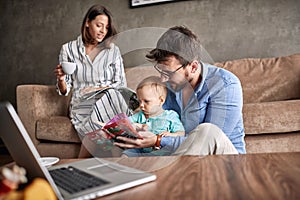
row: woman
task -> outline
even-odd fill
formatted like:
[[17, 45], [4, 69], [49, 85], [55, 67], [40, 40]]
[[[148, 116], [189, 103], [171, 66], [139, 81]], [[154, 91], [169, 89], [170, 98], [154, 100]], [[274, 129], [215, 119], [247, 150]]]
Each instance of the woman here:
[[72, 90], [72, 96], [70, 106], [70, 115], [71, 121], [81, 138], [87, 133], [100, 128], [99, 122], [105, 122], [112, 118], [115, 114], [123, 112], [128, 114], [129, 110], [121, 94], [116, 89], [108, 89], [91, 96], [92, 92], [106, 88], [126, 87], [126, 83], [123, 62], [119, 48], [112, 42], [113, 37], [117, 33], [114, 27], [111, 13], [104, 7], [100, 5], [93, 5], [87, 12], [83, 20], [81, 30], [81, 34], [76, 40], [68, 42], [62, 46], [59, 57], [59, 63], [66, 61], [76, 63], [77, 67], [73, 74], [69, 75], [64, 73], [61, 64], [58, 64], [54, 72], [57, 78], [57, 90], [60, 95], [68, 95]]

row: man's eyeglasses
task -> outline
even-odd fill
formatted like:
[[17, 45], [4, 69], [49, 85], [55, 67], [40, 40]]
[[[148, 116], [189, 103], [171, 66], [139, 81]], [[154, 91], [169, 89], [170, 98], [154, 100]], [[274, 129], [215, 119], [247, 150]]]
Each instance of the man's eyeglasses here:
[[182, 65], [175, 70], [173, 71], [165, 71], [160, 68], [165, 65], [160, 64], [156, 64], [154, 67], [162, 76], [168, 79], [175, 73], [182, 68], [186, 66], [184, 65]]

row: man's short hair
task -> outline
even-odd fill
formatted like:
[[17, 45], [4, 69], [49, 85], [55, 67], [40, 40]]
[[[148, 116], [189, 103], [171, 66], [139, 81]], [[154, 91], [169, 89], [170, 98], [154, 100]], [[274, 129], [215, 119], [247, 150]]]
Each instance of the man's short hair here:
[[155, 61], [158, 62], [165, 61], [171, 56], [175, 56], [179, 60], [182, 65], [186, 65], [190, 63], [194, 60], [200, 61], [200, 56], [201, 46], [199, 41], [196, 35], [192, 31], [187, 28], [183, 26], [176, 26], [167, 30], [160, 38], [157, 43], [156, 48], [150, 51], [151, 52], [145, 56], [151, 61]]

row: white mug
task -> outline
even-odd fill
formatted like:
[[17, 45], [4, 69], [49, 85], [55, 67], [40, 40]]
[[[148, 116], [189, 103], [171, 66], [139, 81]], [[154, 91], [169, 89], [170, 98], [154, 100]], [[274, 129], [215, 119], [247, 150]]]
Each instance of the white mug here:
[[61, 62], [62, 68], [65, 74], [69, 74], [69, 75], [73, 73], [75, 71], [76, 67], [76, 63], [70, 62]]

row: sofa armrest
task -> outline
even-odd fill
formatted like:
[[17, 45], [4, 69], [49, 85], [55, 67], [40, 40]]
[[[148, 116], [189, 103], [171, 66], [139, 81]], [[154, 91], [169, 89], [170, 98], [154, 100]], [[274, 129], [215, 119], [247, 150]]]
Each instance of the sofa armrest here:
[[16, 98], [17, 108], [18, 114], [32, 140], [35, 145], [40, 144], [36, 137], [36, 121], [40, 119], [48, 118], [51, 116], [68, 116], [68, 111], [70, 99], [70, 95], [66, 97], [67, 96], [61, 96], [57, 94], [55, 85], [18, 85], [16, 89]]

